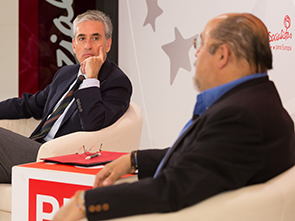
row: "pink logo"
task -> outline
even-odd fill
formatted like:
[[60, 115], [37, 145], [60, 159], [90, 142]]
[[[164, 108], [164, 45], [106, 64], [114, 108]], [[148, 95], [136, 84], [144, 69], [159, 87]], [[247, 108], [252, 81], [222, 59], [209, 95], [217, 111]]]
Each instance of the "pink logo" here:
[[291, 20], [289, 16], [287, 14], [284, 19], [284, 23], [283, 21], [286, 30], [281, 29], [281, 31], [276, 33], [271, 33], [273, 32], [269, 31], [270, 42], [278, 41], [282, 39], [286, 40], [291, 39], [292, 39], [292, 33], [289, 33], [288, 29], [290, 28], [291, 24]]
[[291, 20], [289, 16], [287, 14], [284, 19], [284, 25], [286, 29], [289, 29], [291, 25]]
[[[277, 42], [281, 40], [285, 40], [286, 41], [292, 39], [292, 33], [288, 30], [291, 26], [291, 19], [289, 15], [286, 15], [283, 22], [284, 28], [279, 31], [280, 32], [272, 33], [273, 32], [269, 31], [269, 42]], [[277, 45], [273, 45], [270, 47], [274, 50], [281, 50], [290, 51], [292, 50], [292, 46], [284, 45], [285, 44], [281, 44]]]

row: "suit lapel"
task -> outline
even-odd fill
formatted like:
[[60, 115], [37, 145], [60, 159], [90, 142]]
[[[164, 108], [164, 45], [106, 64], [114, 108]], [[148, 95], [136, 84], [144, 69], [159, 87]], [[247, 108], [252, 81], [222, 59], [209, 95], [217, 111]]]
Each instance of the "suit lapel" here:
[[73, 76], [68, 76], [67, 74], [64, 78], [66, 79], [60, 79], [61, 83], [58, 84], [58, 88], [56, 88], [55, 93], [48, 99], [51, 99], [48, 105], [50, 108], [49, 110], [48, 108], [47, 114], [45, 119], [52, 113], [56, 105], [63, 95], [64, 95], [76, 78], [77, 75], [70, 74]]
[[[64, 80], [63, 81], [58, 87], [59, 87], [56, 93], [57, 93], [56, 96], [53, 97], [51, 104], [52, 107], [48, 115], [52, 113], [54, 108], [56, 105], [60, 100], [64, 94], [68, 91], [70, 87], [73, 83], [76, 80], [78, 71], [80, 66], [76, 69], [75, 70], [75, 74], [73, 74], [73, 71], [68, 73], [70, 74], [68, 75], [72, 75], [70, 76], [66, 75]], [[71, 106], [66, 114], [66, 115], [63, 120], [61, 124], [62, 125], [65, 120], [72, 114], [75, 109], [75, 107], [76, 106], [72, 105]], [[72, 110], [69, 114], [69, 112], [72, 108]], [[47, 115], [46, 119], [48, 117]]]
[[77, 108], [77, 106], [75, 100], [74, 100], [72, 104], [70, 106], [61, 123], [60, 128], [64, 123], [64, 121], [65, 123]]
[[172, 146], [168, 151], [166, 155], [164, 156], [163, 161], [163, 162], [159, 171], [161, 171], [164, 167], [170, 158], [173, 153], [179, 146], [179, 144], [183, 139], [195, 126], [199, 121], [199, 116], [197, 119], [193, 120], [192, 124], [181, 134]]

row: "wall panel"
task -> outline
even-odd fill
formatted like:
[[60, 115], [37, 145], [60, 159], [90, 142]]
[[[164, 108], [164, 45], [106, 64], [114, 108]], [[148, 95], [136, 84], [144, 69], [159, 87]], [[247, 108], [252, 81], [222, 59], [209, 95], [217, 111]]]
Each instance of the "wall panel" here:
[[284, 105], [291, 114], [295, 113], [295, 89], [294, 85], [295, 79], [293, 73], [295, 62], [293, 33], [294, 34], [295, 9], [293, 0], [278, 1], [274, 0], [241, 0], [237, 1], [225, 0], [221, 2], [217, 0], [209, 0], [205, 1], [197, 0], [119, 0], [119, 65], [131, 77], [134, 87], [133, 101], [141, 106], [144, 114], [144, 124], [141, 147], [142, 148], [171, 146], [184, 124], [190, 119], [196, 99], [197, 92], [193, 87], [192, 80], [195, 70], [193, 64], [196, 58], [194, 56], [195, 51], [192, 46], [192, 40], [197, 34], [201, 33], [207, 21], [220, 14], [231, 12], [251, 12], [263, 20], [274, 37], [271, 43], [274, 59], [274, 69], [269, 72], [269, 76], [276, 84], [281, 95]]

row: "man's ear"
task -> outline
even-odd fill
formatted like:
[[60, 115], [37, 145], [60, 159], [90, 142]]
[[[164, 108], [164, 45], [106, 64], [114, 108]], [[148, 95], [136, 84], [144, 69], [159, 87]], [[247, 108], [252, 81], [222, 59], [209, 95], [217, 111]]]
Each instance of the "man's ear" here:
[[113, 39], [109, 38], [106, 43], [106, 53], [108, 53], [110, 51], [112, 43], [112, 40]]
[[228, 64], [230, 56], [230, 51], [228, 47], [224, 44], [220, 45], [216, 53], [217, 53], [217, 57], [219, 64], [219, 68], [221, 69], [223, 68]]
[[75, 54], [75, 41], [73, 37], [72, 41], [72, 45], [73, 51]]

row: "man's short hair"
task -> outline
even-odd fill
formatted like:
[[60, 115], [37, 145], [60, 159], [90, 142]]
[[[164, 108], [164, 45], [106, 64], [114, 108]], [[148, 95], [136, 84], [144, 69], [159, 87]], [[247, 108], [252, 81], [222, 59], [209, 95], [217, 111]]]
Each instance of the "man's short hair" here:
[[74, 21], [73, 24], [73, 38], [75, 38], [76, 34], [76, 29], [78, 24], [82, 22], [89, 21], [98, 21], [103, 23], [104, 25], [105, 36], [107, 40], [110, 38], [112, 38], [113, 26], [110, 17], [98, 10], [89, 10], [84, 13], [77, 16]]

